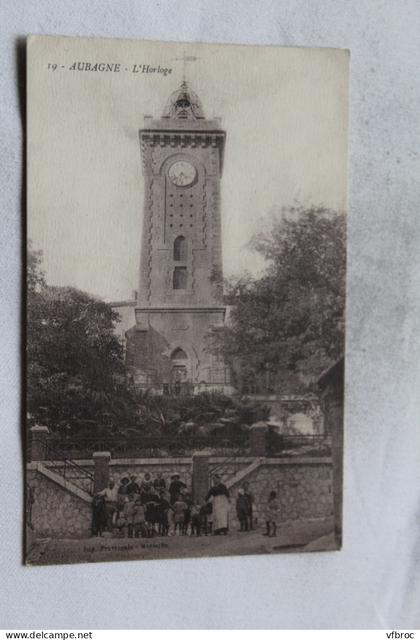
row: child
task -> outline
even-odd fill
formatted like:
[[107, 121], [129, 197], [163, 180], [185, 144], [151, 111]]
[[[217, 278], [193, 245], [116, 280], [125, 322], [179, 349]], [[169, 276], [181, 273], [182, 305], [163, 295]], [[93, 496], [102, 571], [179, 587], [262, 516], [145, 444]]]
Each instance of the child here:
[[168, 525], [168, 535], [170, 536], [174, 536], [175, 534], [175, 529], [174, 514], [172, 506], [171, 505], [167, 513]]
[[146, 494], [152, 492], [153, 488], [153, 484], [152, 482], [150, 473], [146, 472], [148, 473], [145, 473], [143, 481], [140, 488], [140, 492]]
[[123, 499], [123, 503], [117, 517], [116, 526], [118, 530], [118, 537], [126, 537], [128, 529], [127, 528], [128, 524], [127, 519], [125, 513], [125, 506], [129, 503], [129, 499], [126, 495]]
[[145, 535], [145, 513], [144, 506], [142, 505], [140, 497], [135, 499], [133, 513], [133, 517], [132, 522], [134, 535], [137, 539], [141, 535], [143, 538]]
[[213, 503], [209, 502], [200, 507], [200, 529], [206, 536], [212, 533], [212, 523], [211, 519], [212, 513], [212, 504]]
[[200, 514], [201, 510], [201, 506], [199, 502], [191, 505], [191, 535], [201, 536], [201, 518]]
[[274, 491], [270, 491], [269, 498], [266, 513], [266, 531], [265, 536], [272, 537], [276, 536], [277, 532], [277, 523], [279, 508], [279, 502], [277, 498], [277, 493]]
[[184, 530], [185, 514], [187, 509], [187, 505], [183, 500], [181, 495], [178, 495], [177, 500], [173, 503], [172, 507], [174, 514], [174, 535], [178, 534], [178, 535], [182, 534]]
[[240, 525], [240, 531], [248, 531], [248, 524], [249, 504], [248, 499], [243, 489], [239, 489], [236, 502], [236, 509], [237, 515]]
[[190, 494], [185, 494], [183, 498], [184, 501], [186, 505], [186, 509], [184, 513], [184, 521], [182, 530], [182, 534], [184, 535], [188, 535], [188, 531], [191, 520], [191, 509], [193, 505], [193, 502]]
[[167, 536], [169, 531], [169, 524], [168, 515], [170, 508], [170, 504], [167, 495], [165, 491], [161, 491], [159, 500], [158, 513], [159, 535], [163, 536]]
[[152, 537], [156, 534], [156, 530], [155, 526], [158, 521], [159, 517], [158, 509], [159, 505], [159, 498], [151, 489], [150, 492], [142, 494], [142, 502], [145, 507], [145, 517], [147, 529], [147, 533], [148, 537]]
[[130, 494], [127, 499], [124, 506], [124, 516], [126, 523], [128, 538], [132, 538], [134, 534], [134, 528], [133, 524], [135, 507], [135, 501], [134, 494]]

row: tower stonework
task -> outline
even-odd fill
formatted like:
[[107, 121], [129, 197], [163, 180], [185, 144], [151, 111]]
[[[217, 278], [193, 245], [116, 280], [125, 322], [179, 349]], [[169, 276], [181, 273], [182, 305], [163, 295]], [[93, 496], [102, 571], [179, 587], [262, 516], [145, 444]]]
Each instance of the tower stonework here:
[[139, 289], [135, 313], [136, 325], [127, 332], [127, 363], [137, 384], [163, 392], [197, 392], [208, 389], [218, 389], [226, 393], [229, 389], [228, 371], [221, 356], [212, 347], [215, 333], [224, 325], [226, 309], [223, 305], [220, 182], [222, 174], [226, 133], [221, 128], [219, 119], [209, 120], [205, 118], [200, 100], [184, 81], [179, 89], [172, 94], [161, 118], [145, 117], [144, 128], [139, 131], [144, 183], [144, 208]]

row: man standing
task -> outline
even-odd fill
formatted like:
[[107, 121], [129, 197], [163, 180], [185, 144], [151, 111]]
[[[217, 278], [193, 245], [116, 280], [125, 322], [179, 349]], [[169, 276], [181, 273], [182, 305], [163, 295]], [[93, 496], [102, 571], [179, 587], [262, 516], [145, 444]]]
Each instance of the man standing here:
[[133, 495], [136, 497], [140, 496], [140, 487], [138, 483], [135, 475], [131, 475], [130, 477], [130, 481], [127, 485], [127, 495]]
[[107, 529], [111, 532], [115, 524], [116, 519], [117, 509], [118, 487], [116, 487], [115, 482], [110, 478], [108, 486], [96, 495], [104, 496], [105, 502], [106, 517], [107, 525]]
[[153, 482], [154, 489], [159, 493], [166, 490], [166, 482], [162, 475], [162, 472], [157, 472], [157, 476]]
[[183, 490], [186, 488], [186, 484], [180, 480], [180, 475], [176, 473], [171, 476], [171, 482], [169, 488], [170, 498], [170, 502], [172, 506], [177, 499], [178, 495], [182, 494]]
[[247, 509], [248, 530], [253, 530], [253, 508], [254, 498], [253, 494], [249, 491], [249, 482], [245, 481], [243, 484], [244, 497], [246, 498], [248, 508]]

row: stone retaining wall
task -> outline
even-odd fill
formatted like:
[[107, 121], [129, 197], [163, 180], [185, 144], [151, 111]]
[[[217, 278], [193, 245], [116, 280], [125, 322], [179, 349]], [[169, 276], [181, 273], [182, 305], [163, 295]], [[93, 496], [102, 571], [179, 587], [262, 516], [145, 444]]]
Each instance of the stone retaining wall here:
[[92, 513], [90, 505], [36, 471], [29, 471], [27, 479], [34, 492], [34, 500], [32, 508], [32, 518], [33, 530], [36, 537], [57, 537], [70, 538], [74, 537], [81, 538], [90, 536], [92, 519]]
[[[295, 463], [281, 464], [277, 461], [267, 460], [267, 463], [262, 465], [248, 475], [245, 480], [249, 482], [250, 490], [254, 496], [254, 521], [258, 524], [264, 524], [269, 494], [273, 490], [277, 492], [277, 496], [280, 503], [279, 523], [327, 518], [333, 514], [332, 471], [330, 463]], [[231, 497], [235, 500], [240, 484], [231, 489]], [[231, 508], [233, 519], [236, 520], [236, 515], [233, 504]]]
[[157, 473], [161, 472], [168, 488], [171, 481], [171, 477], [174, 473], [178, 473], [182, 482], [184, 482], [191, 489], [192, 467], [192, 458], [161, 459], [157, 458], [148, 460], [144, 459], [122, 460], [116, 459], [110, 463], [110, 475], [118, 485], [121, 478], [125, 476], [134, 475], [139, 479], [143, 478], [145, 473], [150, 473], [152, 480], [156, 478]]
[[[269, 491], [276, 490], [280, 504], [279, 523], [329, 518], [333, 513], [333, 485], [331, 460], [327, 458], [313, 459], [309, 458], [281, 459], [262, 458], [258, 467], [235, 484], [235, 476], [255, 462], [255, 458], [239, 458], [231, 461], [220, 458], [211, 458], [209, 466], [210, 473], [215, 470], [221, 475], [223, 481], [230, 484], [231, 508], [231, 524], [233, 529], [238, 528], [235, 505], [238, 491], [244, 481], [248, 481], [255, 500], [254, 505], [254, 520], [257, 525], [264, 525]], [[84, 537], [90, 535], [91, 513], [90, 505], [35, 471], [29, 471], [28, 483], [34, 487], [34, 503], [32, 513], [32, 521], [37, 536], [72, 537]], [[192, 462], [190, 458], [167, 459], [117, 459], [110, 462], [110, 476], [118, 483], [121, 477], [133, 474], [140, 478], [148, 471], [154, 480], [157, 472], [161, 472], [169, 487], [170, 477], [174, 472], [179, 473], [182, 480], [191, 488]], [[94, 464], [90, 461], [81, 461], [81, 466], [92, 472]], [[60, 462], [44, 463], [51, 470], [60, 466]], [[71, 482], [71, 472], [67, 477]]]

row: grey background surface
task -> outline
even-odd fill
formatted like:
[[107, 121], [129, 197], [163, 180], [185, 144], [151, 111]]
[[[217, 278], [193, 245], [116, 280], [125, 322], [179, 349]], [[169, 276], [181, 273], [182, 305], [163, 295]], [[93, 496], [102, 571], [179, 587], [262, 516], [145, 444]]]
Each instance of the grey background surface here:
[[[2, 514], [0, 628], [406, 628], [420, 626], [419, 490], [420, 472], [419, 422], [420, 298], [420, 220], [419, 103], [420, 5], [416, 0], [234, 1], [74, 1], [68, 2], [3, 0], [0, 8], [1, 136], [1, 320], [0, 397], [2, 437], [0, 482]], [[20, 431], [20, 327], [22, 131], [16, 76], [16, 39], [32, 33], [284, 45], [341, 47], [351, 49], [351, 117], [348, 276], [344, 548], [342, 552], [259, 557], [26, 568], [21, 565], [22, 477]]]

